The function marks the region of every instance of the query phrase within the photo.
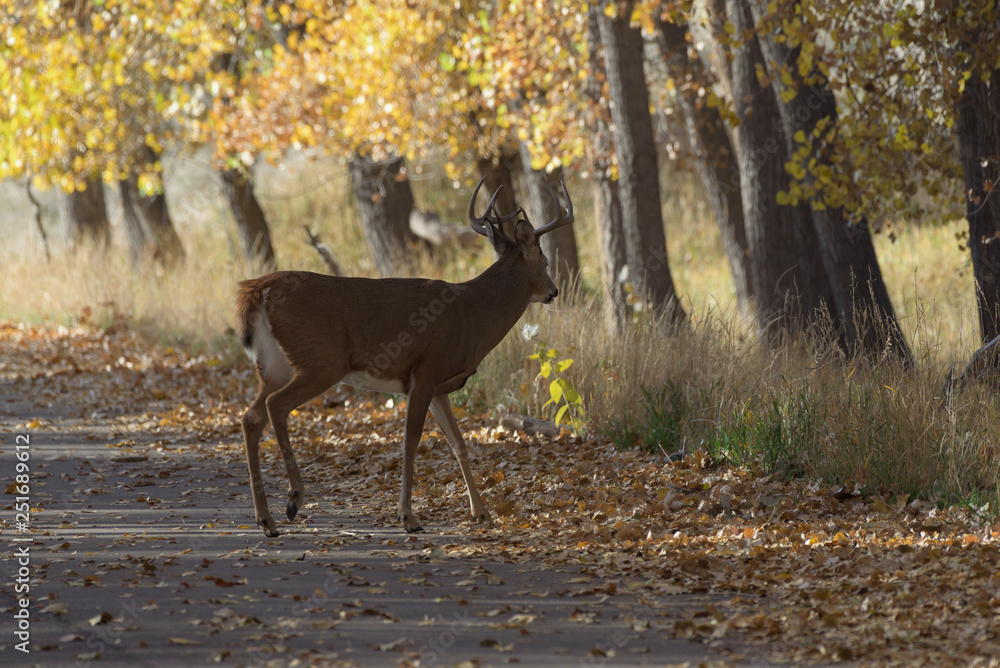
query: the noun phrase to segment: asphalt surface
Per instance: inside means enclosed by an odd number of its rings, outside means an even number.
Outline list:
[[[0,505],[0,666],[293,666],[297,665],[426,666],[627,666],[685,664],[743,656],[731,644],[721,649],[670,637],[672,622],[712,597],[688,593],[651,602],[610,578],[594,577],[585,565],[556,567],[499,550],[496,559],[464,557],[456,547],[499,539],[458,527],[429,527],[426,533],[410,536],[342,491],[325,494],[316,488],[296,524],[278,523],[283,535],[270,540],[254,525],[245,464],[217,443],[152,441],[140,432],[127,433],[99,411],[84,421],[55,406],[35,407],[0,384],[0,479],[6,492]],[[30,527],[17,527],[17,443],[28,439]],[[273,509],[282,509],[283,471],[264,470]]]

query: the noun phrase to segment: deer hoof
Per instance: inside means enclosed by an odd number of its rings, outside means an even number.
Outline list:
[[[275,525],[273,519],[269,518],[265,520],[259,520],[258,522],[263,529],[266,536],[270,538],[277,538],[280,534]]]
[[[415,533],[424,531],[423,527],[418,524],[415,519],[408,515],[403,514],[398,518],[402,522],[407,533]]]

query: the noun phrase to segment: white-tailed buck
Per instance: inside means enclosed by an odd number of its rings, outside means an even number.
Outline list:
[[[408,533],[422,530],[411,506],[414,458],[429,407],[439,423],[459,463],[467,487],[473,518],[489,524],[490,516],[479,495],[468,460],[467,450],[447,395],[463,386],[484,358],[513,327],[531,302],[551,302],[559,293],[546,271],[547,263],[538,238],[556,228],[573,222],[573,206],[563,184],[566,209],[560,205],[554,219],[535,231],[521,209],[501,217],[494,212],[495,192],[482,217],[475,217],[475,202],[483,181],[479,182],[469,204],[469,223],[476,232],[488,238],[499,258],[481,275],[465,283],[453,284],[437,280],[393,278],[379,279],[336,277],[306,272],[278,272],[240,283],[237,298],[237,322],[243,345],[256,366],[260,380],[259,394],[241,419],[256,520],[269,538],[279,535],[268,507],[259,464],[259,439],[270,421],[289,476],[287,518],[292,520],[303,503],[304,488],[289,439],[287,419],[291,411],[339,382],[372,391],[407,394],[403,452],[402,483],[397,513]],[[511,237],[504,233],[502,224],[516,218]]]

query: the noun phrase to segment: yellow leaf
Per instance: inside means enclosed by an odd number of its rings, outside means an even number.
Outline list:
[[[561,399],[563,395],[563,390],[562,385],[558,379],[550,383],[549,389],[552,402],[558,403]]]

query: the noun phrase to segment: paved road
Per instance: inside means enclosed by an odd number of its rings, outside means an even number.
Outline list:
[[[461,546],[497,538],[447,526],[412,537],[341,492],[315,497],[302,522],[281,527],[283,536],[268,540],[253,524],[245,469],[236,454],[217,445],[115,431],[122,427],[111,418],[82,421],[64,417],[58,407],[34,408],[0,388],[0,476],[6,489],[15,474],[15,433],[30,435],[32,530],[27,536],[17,530],[13,494],[3,496],[0,572],[5,583],[0,592],[0,666],[170,666],[185,665],[261,666],[276,665],[451,666],[456,665],[595,666],[658,665],[720,660],[705,645],[667,637],[671,621],[707,598],[689,594],[650,602],[609,580],[588,576],[583,566],[556,568],[503,553],[493,560],[462,557]],[[17,550],[28,554],[30,575],[30,654],[17,650]],[[268,475],[273,504],[280,504],[278,472]]]

